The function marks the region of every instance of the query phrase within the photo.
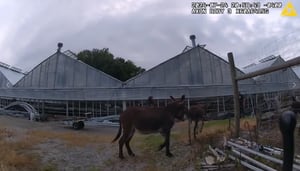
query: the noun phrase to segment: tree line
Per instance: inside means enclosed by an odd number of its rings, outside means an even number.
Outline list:
[[[126,60],[121,57],[115,57],[110,51],[109,53],[109,48],[104,48],[102,49],[98,49],[86,50],[80,51],[77,55],[77,59],[87,64],[108,74],[122,81],[125,81],[145,71],[145,69],[141,67],[137,66],[130,60]]]

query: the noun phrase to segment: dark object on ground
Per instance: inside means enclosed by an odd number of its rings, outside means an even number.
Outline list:
[[[79,130],[84,128],[84,121],[77,121],[79,122],[74,122],[72,126],[74,128],[72,129]]]

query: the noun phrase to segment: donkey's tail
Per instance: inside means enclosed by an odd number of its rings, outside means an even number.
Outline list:
[[[119,140],[119,138],[121,135],[122,130],[121,123],[120,121],[119,125],[119,129],[118,132],[116,136],[112,141],[112,143],[116,141],[118,138]]]

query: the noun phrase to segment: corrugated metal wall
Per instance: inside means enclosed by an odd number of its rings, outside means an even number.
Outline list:
[[[7,80],[11,83],[10,87],[22,78],[25,75],[22,72],[14,70],[19,68],[14,67],[4,63],[0,62],[0,71]]]
[[[145,72],[138,76],[131,79],[126,82],[126,87],[138,87],[149,86],[153,87],[168,86],[183,86],[218,85],[231,85],[231,79],[230,70],[228,62],[207,50],[200,47],[196,47],[169,60]],[[242,83],[254,83],[254,80],[249,79],[241,82]],[[244,74],[239,70],[237,70],[237,75]]]
[[[232,95],[231,76],[228,62],[207,50],[200,47],[196,47],[184,53],[180,54],[144,73],[131,79],[122,85],[122,82],[73,58],[61,53],[56,53],[48,58],[30,72],[17,83],[14,88],[4,88],[0,90],[0,96],[4,97],[33,99],[50,100],[88,100],[92,101],[97,100],[140,100],[147,99],[149,95],[159,99],[168,99],[170,95],[179,97],[183,94],[191,98],[225,96]],[[267,82],[263,84],[257,84],[253,79],[250,79],[239,82],[240,91],[244,94],[281,91],[300,88],[300,84],[294,85],[293,82],[279,82],[277,85],[272,82]],[[243,73],[237,69],[237,75],[242,75]],[[278,75],[273,78],[277,80]],[[282,79],[287,79],[285,75]]]
[[[18,82],[15,85],[15,87],[34,88],[79,88],[102,87],[121,87],[122,82],[94,68],[82,62],[72,58],[62,53],[55,53],[37,66]]]
[[[300,83],[300,80],[296,74],[291,68],[287,68],[287,69],[277,71],[263,75],[259,76],[256,80],[257,82],[261,84],[264,83],[289,83],[287,82],[298,84]],[[281,64],[285,62],[281,57],[278,57],[274,62],[271,66],[275,66]]]
[[[12,85],[3,73],[0,71],[0,87],[3,88],[8,88],[12,86]]]

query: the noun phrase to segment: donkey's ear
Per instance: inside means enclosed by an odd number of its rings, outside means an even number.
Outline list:
[[[148,101],[152,101],[153,99],[152,95],[151,97],[150,95],[148,98]]]
[[[181,99],[182,101],[185,100],[185,95],[182,95]]]
[[[154,105],[154,101],[152,96],[149,96],[148,98],[148,102],[150,105]]]
[[[176,101],[174,97],[172,96],[169,97],[174,101]]]

